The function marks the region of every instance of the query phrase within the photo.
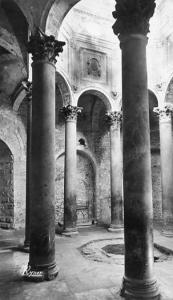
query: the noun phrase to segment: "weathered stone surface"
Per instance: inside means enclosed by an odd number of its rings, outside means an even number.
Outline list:
[[[141,1],[135,0],[116,0],[115,12],[113,12],[113,16],[116,20],[115,24],[113,26],[114,33],[117,35],[124,35],[137,33],[140,34],[140,33],[146,35],[149,31],[149,21],[152,16],[153,16],[155,7],[156,6],[155,1],[156,0],[146,0],[148,1],[142,0]]]
[[[136,299],[144,298],[148,299],[159,299],[159,292],[153,272],[153,214],[152,193],[151,170],[149,116],[149,106],[147,80],[146,51],[147,38],[145,36],[148,31],[148,22],[154,11],[154,1],[118,1],[116,15],[117,21],[115,29],[115,33],[120,35],[122,54],[122,93],[123,97],[122,101],[123,111],[123,183],[124,205],[124,225],[125,247],[125,272],[121,292],[122,297],[130,297]],[[135,15],[137,9],[137,22],[136,30],[134,25],[133,10],[136,3]],[[127,26],[126,22],[129,18],[132,23],[132,28]],[[138,19],[139,10],[141,14]],[[143,16],[143,8],[145,11]]]
[[[157,153],[152,153],[151,158],[152,177],[152,181],[153,199],[153,209],[154,219],[156,222],[160,222],[162,218],[162,205],[161,186],[161,171],[160,158],[160,154],[159,152]]]

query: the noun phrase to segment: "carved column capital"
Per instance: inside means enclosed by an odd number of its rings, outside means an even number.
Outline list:
[[[116,0],[115,11],[113,12],[113,16],[116,20],[116,21],[113,26],[113,30],[116,35],[121,36],[119,35],[138,34],[146,35],[149,31],[149,19],[153,16],[156,4],[155,5],[155,0]]]
[[[120,111],[114,111],[112,112],[108,112],[106,113],[106,117],[107,123],[111,126],[116,129],[120,128],[122,120],[122,112]]]
[[[72,120],[76,121],[77,119],[77,117],[81,112],[83,108],[81,107],[73,106],[69,104],[70,105],[64,106],[61,110],[61,112],[64,114],[65,120],[69,120],[73,121]]]
[[[163,107],[162,108],[156,107],[153,109],[154,112],[159,115],[160,120],[171,120],[173,111],[173,105],[171,104],[167,104],[169,105],[166,105]]]
[[[35,34],[36,35],[31,35],[30,40],[28,44],[28,51],[30,54],[31,52],[33,57],[32,57],[34,62],[39,60],[43,60],[52,63],[56,64],[56,56],[59,56],[59,52],[63,52],[63,47],[65,44],[65,42],[55,40],[55,37],[52,35],[48,36],[46,35],[38,28]]]

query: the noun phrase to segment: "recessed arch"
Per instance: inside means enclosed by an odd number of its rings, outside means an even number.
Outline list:
[[[5,142],[0,139],[0,228],[7,229],[12,229],[14,226],[14,186],[13,181],[14,183],[13,161],[14,161],[12,153],[10,149]]]
[[[107,110],[107,111],[111,111],[112,110],[112,106],[110,98],[105,91],[103,91],[100,89],[88,87],[81,91],[78,95],[77,102],[77,106],[81,96],[89,94],[92,95],[96,96],[104,102],[102,103],[104,103]]]
[[[61,25],[63,20],[71,8],[81,0],[70,0],[66,1],[62,0],[49,0],[44,11],[42,15],[41,22],[41,26],[44,30],[45,28],[45,32],[49,31],[50,28],[54,28],[53,34],[56,36],[58,35],[59,31]],[[55,14],[56,11],[56,16]]]
[[[70,85],[64,74],[63,74],[60,72],[56,72],[55,82],[56,86],[59,90],[62,98],[63,104],[63,106],[65,106],[72,103],[73,96],[72,93]],[[18,111],[22,103],[26,97],[27,93],[26,88],[22,81],[18,86],[15,91],[12,100],[13,109],[16,113]]]
[[[91,152],[87,149],[84,150],[84,149],[79,146],[77,146],[77,153],[82,155],[88,158],[91,162],[93,166],[95,174],[97,173],[97,167],[96,169],[97,163],[94,157]],[[64,155],[65,155],[65,151],[61,151],[57,153],[56,152],[55,158],[56,160]]]
[[[26,150],[24,145],[26,144],[26,133],[23,125],[20,120],[16,119],[16,115],[4,108],[3,110],[1,107],[0,114],[0,122],[1,126],[0,131],[0,139],[7,145],[11,152],[13,157],[14,182],[14,228],[24,227],[25,217],[25,204],[26,190],[25,186],[26,174],[25,176],[26,170],[26,156],[25,152]],[[20,207],[20,215],[18,210]]]
[[[69,84],[67,79],[66,79],[65,75],[58,71],[57,73],[56,71],[56,88],[58,88],[61,94],[63,103],[63,106],[65,106],[69,104],[72,104],[72,100],[73,98],[71,89],[70,84]]]
[[[149,100],[149,110],[151,107],[155,107],[158,106],[158,101],[157,97],[153,91],[149,89],[148,88]]]
[[[28,26],[30,29],[31,30],[33,29],[34,25],[34,21],[30,13],[29,14],[29,10],[27,6],[26,5],[26,1],[23,5],[23,1],[19,0],[13,0],[18,7],[20,9],[28,24]],[[51,0],[53,1],[55,0]]]
[[[96,220],[97,212],[97,191],[96,191],[98,183],[97,167],[96,162],[93,156],[89,150],[85,149],[81,146],[78,146],[77,149],[77,175],[76,173],[78,183],[76,187],[77,201],[77,205],[78,225],[81,224],[90,222],[90,224]],[[64,161],[65,153],[66,152],[62,151],[56,154],[56,212],[60,217],[56,216],[57,221],[63,222],[64,197]],[[82,215],[84,217],[82,220]]]
[[[172,78],[171,78],[167,87],[164,101],[166,103],[172,103],[173,105],[173,75]]]
[[[159,104],[158,105],[158,100],[155,94],[152,90],[149,89],[148,92],[149,108],[149,114],[150,126],[150,130],[156,129],[157,128],[158,130],[158,118],[156,114],[155,114],[153,110],[156,106],[157,108]]]
[[[4,39],[4,45],[9,52],[23,59],[24,62],[27,63],[26,52],[26,45],[28,38],[28,21],[21,8],[16,1],[12,0],[10,1],[2,0],[1,2],[2,14],[4,15],[2,15],[5,19],[5,27],[0,29],[1,35],[1,39]],[[16,21],[17,18],[17,23]]]

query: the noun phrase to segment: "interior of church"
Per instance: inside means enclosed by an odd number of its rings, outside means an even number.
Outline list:
[[[116,299],[139,300],[148,299],[173,300],[173,132],[172,127],[173,97],[173,0],[167,0],[79,0],[0,0],[0,260],[0,299],[33,300],[37,299],[64,300],[97,300]]]

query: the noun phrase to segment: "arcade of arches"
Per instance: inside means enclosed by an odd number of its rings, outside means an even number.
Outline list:
[[[159,289],[153,273],[153,225],[160,228],[163,236],[173,238],[173,145],[172,122],[173,100],[173,30],[173,3],[169,0],[123,0],[100,0],[95,3],[91,0],[24,0],[0,0],[0,175],[0,231],[25,229],[24,248],[29,249],[29,262],[23,278],[31,280],[50,280],[55,278],[58,272],[55,256],[55,231],[66,237],[78,235],[79,228],[87,226],[104,226],[112,233],[124,232],[125,246],[125,268],[121,296],[130,299],[159,299]]]

